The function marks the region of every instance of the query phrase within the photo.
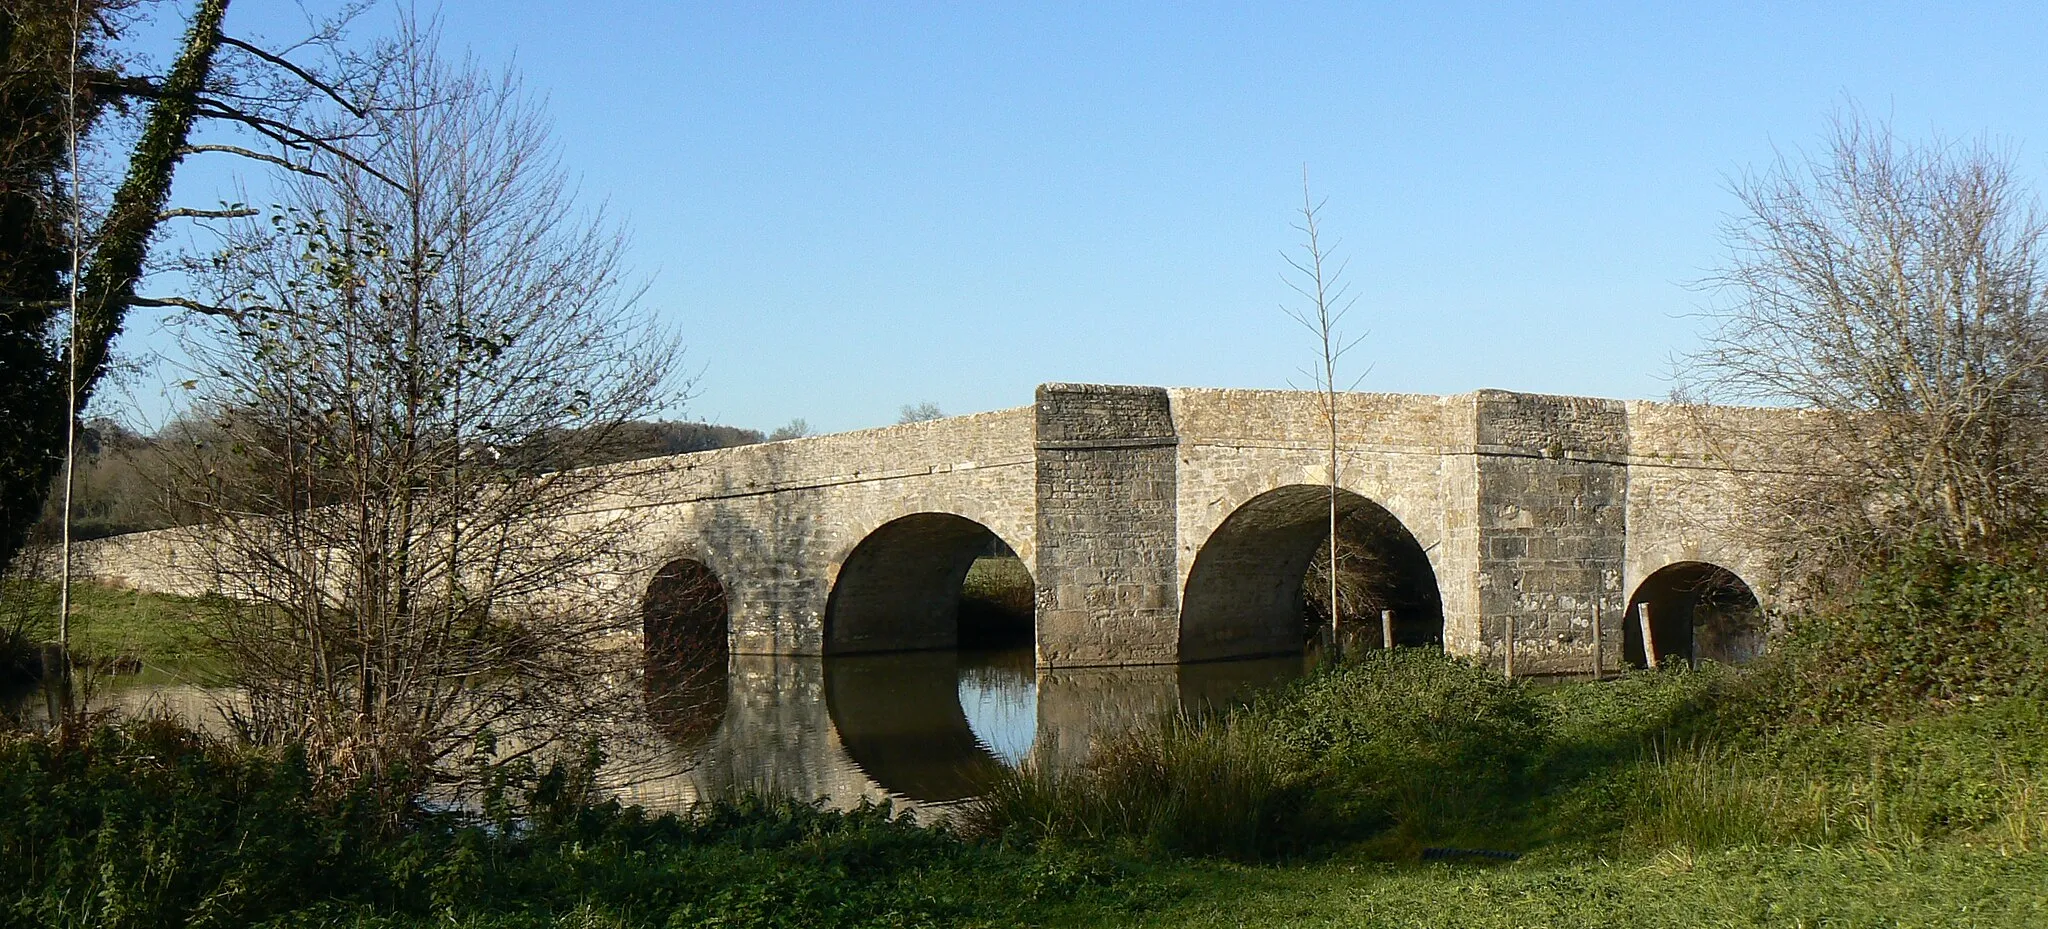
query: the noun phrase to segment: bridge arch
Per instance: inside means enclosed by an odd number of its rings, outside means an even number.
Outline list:
[[[828,654],[953,648],[960,644],[962,589],[969,570],[979,558],[1006,552],[1018,556],[1028,577],[1030,564],[1000,535],[980,521],[950,512],[928,511],[899,516],[871,530],[834,564],[823,622],[824,651]]]
[[[1329,540],[1329,487],[1297,483],[1269,490],[1248,499],[1221,521],[1201,545],[1184,584],[1181,601],[1180,656],[1185,662],[1298,651],[1304,644],[1304,577]],[[1370,617],[1376,625],[1380,609],[1394,610],[1397,645],[1441,644],[1443,629],[1443,604],[1433,564],[1414,534],[1389,509],[1353,491],[1338,489],[1340,560],[1349,570],[1364,569],[1341,593],[1346,619]]]
[[[659,731],[676,745],[695,746],[709,738],[722,718],[727,699],[726,684],[730,647],[730,602],[725,585],[708,565],[693,558],[677,557],[660,566],[644,591],[640,608],[645,658],[643,687],[650,716]]]
[[[651,664],[698,663],[715,657],[721,665],[730,648],[730,608],[726,586],[710,566],[692,557],[676,557],[660,566],[643,592],[640,610],[645,653]]]
[[[1645,644],[1639,610],[1649,610],[1650,632],[1661,667],[1681,662],[1694,665],[1703,660],[1738,665],[1762,654],[1768,630],[1755,588],[1730,569],[1708,561],[1687,560],[1665,565],[1645,577],[1632,592],[1624,616],[1622,661],[1634,667],[1647,667]]]

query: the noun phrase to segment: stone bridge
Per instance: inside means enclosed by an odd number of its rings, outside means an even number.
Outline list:
[[[680,576],[718,583],[725,625],[732,653],[802,655],[947,648],[956,644],[962,580],[976,558],[1004,546],[1018,555],[1036,585],[1035,656],[1042,667],[1161,664],[1298,652],[1303,643],[1303,573],[1328,536],[1328,429],[1318,393],[1044,384],[1030,407],[677,456],[622,481],[607,506],[636,509],[644,526],[634,550],[608,577],[609,595],[637,597]],[[1765,559],[1730,531],[1744,482],[1698,446],[1700,409],[1663,404],[1485,390],[1452,396],[1340,393],[1339,509],[1384,527],[1396,550],[1382,559],[1406,573],[1394,612],[1400,642],[1437,642],[1453,653],[1513,662],[1517,673],[1589,673],[1597,639],[1605,669],[1644,660],[1634,605],[1651,605],[1658,653],[1740,660],[1763,646],[1762,618],[1777,593]],[[1704,414],[1730,422],[1786,413],[1710,407]]]

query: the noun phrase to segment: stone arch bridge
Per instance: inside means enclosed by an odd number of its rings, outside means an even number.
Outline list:
[[[1328,429],[1318,393],[1045,384],[1030,407],[671,457],[624,480],[606,506],[636,509],[644,526],[630,554],[603,575],[611,596],[639,597],[682,573],[717,581],[733,653],[804,655],[952,647],[962,579],[995,538],[1019,556],[1035,583],[1035,653],[1041,667],[1160,664],[1274,654],[1302,648],[1302,575],[1328,534]],[[1430,627],[1402,633],[1499,663],[1510,635],[1518,673],[1583,673],[1592,670],[1596,638],[1608,669],[1644,652],[1627,610],[1648,602],[1669,622],[1713,606],[1697,589],[1709,579],[1730,579],[1768,607],[1776,594],[1767,562],[1730,532],[1745,482],[1700,449],[1697,407],[1487,390],[1451,396],[1340,393],[1339,478],[1342,515],[1373,515],[1413,548]],[[1729,642],[1692,641],[1688,645],[1738,659],[1762,644],[1760,628]],[[129,553],[102,552],[103,572],[138,579]],[[1733,420],[1787,414],[1711,407],[1705,415]]]

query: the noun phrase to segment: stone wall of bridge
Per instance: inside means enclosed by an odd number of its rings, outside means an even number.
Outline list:
[[[676,456],[653,468],[641,461],[607,504],[642,511],[646,527],[627,567],[617,573],[621,596],[636,596],[661,566],[680,557],[702,562],[722,579],[729,601],[732,648],[741,653],[806,654],[951,646],[953,629],[945,624],[959,578],[978,551],[977,540],[957,531],[964,522],[987,528],[1035,569],[1036,518],[1032,407]],[[875,602],[895,603],[908,629],[847,629],[837,642],[827,643],[826,614],[843,569],[875,558],[856,558],[862,543],[878,536],[895,550],[878,552],[915,561],[901,570],[855,579],[854,599],[840,605],[874,618]],[[952,516],[960,521],[883,528],[911,517]]]
[[[1019,555],[1035,580],[1038,660],[1045,666],[1158,663],[1278,653],[1298,648],[1302,568],[1327,533],[1328,424],[1315,392],[1045,384],[1030,407],[616,465],[581,519],[632,519],[632,543],[611,562],[591,567],[583,594],[636,604],[658,571],[680,558],[701,563],[720,579],[728,599],[731,648],[737,653],[810,654],[950,647],[960,579],[991,533]],[[1511,634],[1518,671],[1580,673],[1591,669],[1597,621],[1607,668],[1622,661],[1623,611],[1645,579],[1676,563],[1721,565],[1773,603],[1771,559],[1743,544],[1743,503],[1770,468],[1730,469],[1725,462],[1769,459],[1772,439],[1796,413],[1482,391],[1452,396],[1340,393],[1339,509],[1390,515],[1424,555],[1443,609],[1438,636],[1447,650],[1504,662]],[[188,532],[171,530],[109,540],[89,549],[90,569],[113,582],[186,594],[208,588]]]

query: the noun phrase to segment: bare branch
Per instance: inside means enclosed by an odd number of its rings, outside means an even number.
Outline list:
[[[313,168],[281,157],[237,146],[218,144],[186,145],[182,151],[187,154],[193,154],[209,152],[230,154],[270,164],[292,172],[318,178],[327,178],[328,175]]]
[[[241,318],[247,311],[219,305],[210,304],[181,297],[153,297],[133,296],[125,302],[131,306],[155,308],[181,308],[212,316],[231,318]]]
[[[359,106],[329,84],[314,74],[281,56],[273,54],[253,44],[223,34],[220,38],[222,44],[240,49],[260,59],[287,70],[306,84],[316,89],[359,120],[368,114]]]
[[[191,208],[174,208],[158,212],[158,220],[167,220],[176,218],[217,219],[245,218],[259,215],[259,211],[244,207],[214,210]]]

